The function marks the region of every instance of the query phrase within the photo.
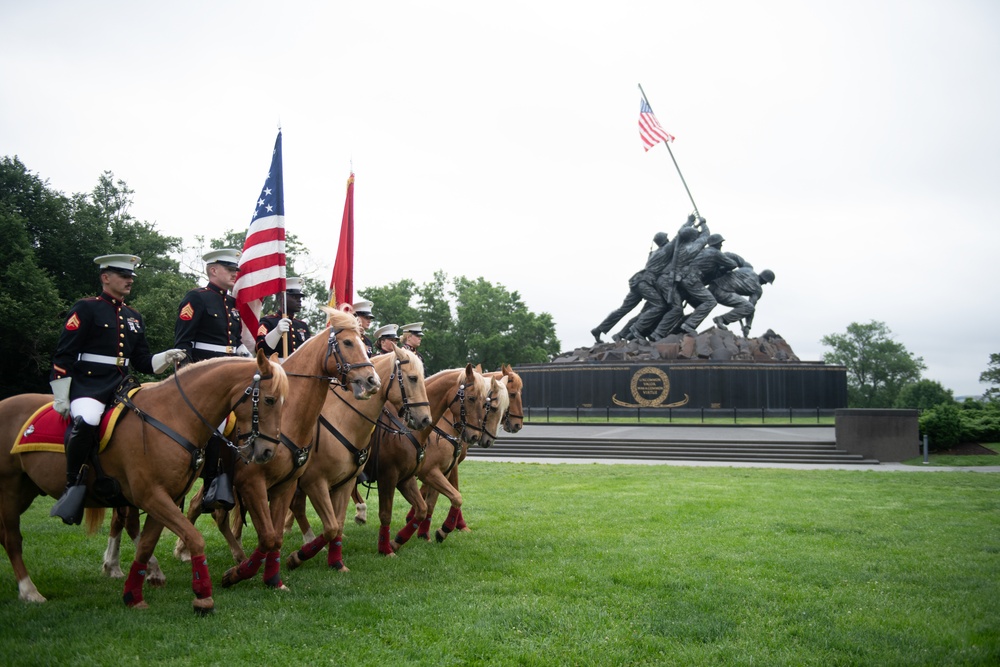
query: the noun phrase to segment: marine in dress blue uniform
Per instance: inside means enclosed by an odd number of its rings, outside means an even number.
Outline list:
[[[371,356],[376,356],[391,352],[399,341],[398,332],[397,334],[398,325],[394,324],[387,324],[375,331],[375,340],[373,352]]]
[[[204,287],[189,291],[180,302],[175,327],[175,347],[187,351],[192,360],[197,361],[224,356],[250,356],[249,350],[241,343],[242,324],[235,297],[228,293],[235,283],[239,270],[238,263],[242,253],[236,249],[223,249],[206,253],[203,257],[210,282]]]
[[[366,300],[362,300],[351,305],[355,316],[361,324],[362,332],[362,341],[364,342],[369,357],[373,356],[374,352],[374,345],[372,340],[368,335],[367,331],[371,326],[373,319],[373,302]]]
[[[281,341],[282,334],[288,332],[288,354],[291,354],[309,339],[312,335],[308,323],[295,317],[301,309],[301,305],[303,281],[298,277],[287,277],[286,282],[286,307],[288,312],[287,316],[281,312],[261,318],[256,338],[256,348],[264,351],[267,357],[276,352],[280,357],[284,357],[284,345]]]
[[[72,425],[66,445],[67,471],[67,489],[50,514],[60,517],[66,524],[80,523],[86,490],[82,473],[95,441],[96,431],[104,412],[116,389],[131,372],[160,373],[185,355],[179,350],[168,350],[154,355],[150,351],[146,338],[144,321],[140,314],[125,303],[124,299],[130,292],[139,258],[132,255],[117,254],[98,257],[94,260],[100,267],[102,294],[77,301],[69,312],[54,353],[51,380],[54,397],[53,407],[65,417],[71,417]]]
[[[420,360],[424,367],[425,376],[430,374],[422,356],[418,350],[424,334],[423,328],[423,321],[404,325],[399,330],[402,347],[414,353]]]
[[[175,347],[184,350],[194,362],[220,357],[233,356],[250,357],[251,353],[241,341],[242,323],[235,298],[228,292],[233,288],[239,274],[239,261],[243,253],[239,249],[226,248],[203,254],[209,283],[205,287],[189,291],[181,301],[175,323]],[[214,434],[206,445],[205,464],[201,475],[204,480],[203,509],[210,510],[220,508],[233,509],[232,476],[220,477],[221,473],[233,466],[227,445]],[[217,487],[211,484],[216,477],[225,482]]]

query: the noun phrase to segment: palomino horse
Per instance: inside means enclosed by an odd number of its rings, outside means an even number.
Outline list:
[[[205,540],[178,508],[203,464],[203,447],[221,420],[232,411],[253,411],[252,461],[265,462],[273,457],[280,428],[280,417],[289,383],[281,366],[258,353],[256,359],[222,358],[194,364],[178,371],[173,377],[145,386],[132,397],[128,410],[121,414],[106,449],[99,456],[100,470],[118,481],[123,498],[148,513],[122,597],[127,607],[148,607],[142,596],[147,565],[164,526],[184,538],[191,550],[195,612],[213,611],[212,587],[205,556]],[[0,454],[0,535],[13,567],[22,600],[41,602],[45,601],[32,582],[23,561],[20,515],[40,493],[58,497],[65,484],[65,453],[36,451]],[[13,444],[29,418],[52,399],[51,395],[25,394],[0,401],[0,442]],[[93,530],[103,521],[104,509],[94,511],[95,502],[88,497],[87,524]]]
[[[463,445],[459,452],[459,447],[442,436],[436,433],[428,443],[428,459],[432,458],[432,450],[434,459],[444,464],[437,467],[443,476],[447,477],[447,485],[440,483],[440,477],[433,476],[435,484],[430,479],[429,463],[425,463],[420,480],[425,483],[421,486],[421,492],[427,504],[427,516],[420,524],[417,532],[418,538],[429,540],[429,531],[432,515],[439,493],[444,493],[451,503],[451,508],[447,519],[437,531],[435,536],[438,542],[443,541],[452,530],[469,531],[461,510],[462,500],[458,480],[458,466],[467,456],[468,447]],[[523,426],[523,383],[519,375],[513,371],[510,365],[504,365],[501,371],[485,373],[486,378],[492,377],[500,380],[506,378],[509,403],[503,417],[503,429],[510,433],[517,433]],[[413,518],[408,515],[407,522]]]
[[[248,510],[257,533],[258,545],[251,557],[247,558],[240,542],[230,529],[224,510],[216,510],[216,523],[226,538],[237,565],[223,575],[222,586],[227,587],[254,576],[263,564],[265,585],[275,588],[284,588],[280,575],[280,551],[283,540],[282,524],[298,479],[310,457],[317,419],[329,393],[351,390],[356,400],[365,400],[380,390],[381,382],[367,354],[358,322],[353,316],[338,310],[324,308],[330,317],[329,326],[306,342],[281,364],[289,379],[289,392],[283,416],[280,446],[273,460],[262,466],[236,466],[234,484],[241,508]],[[201,490],[192,500],[188,512],[188,518],[193,525],[201,513]],[[184,560],[190,558],[180,537],[174,553]]]
[[[314,458],[299,480],[300,500],[295,509],[304,515],[304,497],[307,495],[323,524],[323,534],[310,540],[286,559],[287,566],[292,570],[314,556],[329,544],[327,559],[329,567],[348,572],[342,555],[343,526],[348,502],[356,479],[368,457],[371,436],[387,403],[391,404],[403,421],[396,419],[395,424],[417,430],[430,427],[433,422],[421,361],[412,352],[397,346],[392,352],[372,358],[385,389],[378,398],[356,405],[340,396],[332,395],[327,398],[316,433]]]
[[[366,466],[367,477],[378,481],[380,529],[378,539],[378,552],[385,555],[394,555],[403,542],[390,542],[390,528],[394,495],[396,488],[415,509],[414,519],[419,523],[426,516],[426,505],[419,491],[415,476],[423,462],[426,443],[436,423],[449,411],[453,429],[459,439],[467,444],[475,444],[482,438],[491,439],[489,420],[492,412],[495,421],[491,428],[496,429],[499,386],[495,380],[488,380],[472,368],[470,363],[466,368],[441,371],[427,379],[427,392],[431,404],[433,423],[426,428],[411,434],[394,434],[377,431],[373,440],[374,453]]]
[[[423,461],[425,442],[434,425],[449,411],[456,432],[462,441],[476,443],[489,425],[488,421],[492,412],[495,421],[500,418],[494,403],[498,402],[499,387],[495,381],[488,381],[469,364],[466,368],[441,371],[427,379],[426,384],[432,420],[418,432],[400,432],[396,427],[399,422],[384,410],[370,442],[372,454],[365,465],[365,471],[369,478],[377,481],[380,502],[379,506],[380,530],[378,540],[378,552],[389,557],[396,554],[389,537],[394,493],[398,487],[405,499],[418,509],[419,520],[423,518],[426,506],[413,477]],[[312,533],[305,515],[305,504],[293,503],[293,511],[304,536]],[[289,556],[288,565],[294,568],[308,554],[300,551]]]
[[[426,505],[426,487],[434,489],[446,495],[452,502],[452,509],[443,529],[447,533],[454,529],[462,504],[462,496],[449,480],[449,475],[457,466],[458,461],[466,454],[469,445],[458,438],[454,425],[445,418],[436,424],[426,442],[425,459],[416,476],[423,484],[425,489],[421,489],[421,495]],[[485,448],[492,446],[501,417],[506,414],[509,406],[508,377],[502,375],[500,379],[484,376],[491,384],[490,399],[490,411],[484,424],[484,434],[477,443]],[[415,506],[411,507],[404,526],[394,538],[392,548],[399,549],[427,519],[431,509],[428,504],[423,521],[415,519],[419,508]]]

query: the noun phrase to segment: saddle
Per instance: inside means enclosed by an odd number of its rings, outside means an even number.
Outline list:
[[[47,403],[32,414],[19,430],[10,452],[14,454],[37,452],[65,453],[65,442],[72,424],[71,418],[64,417],[53,409],[53,403]],[[98,454],[104,451],[111,439],[116,424],[126,409],[122,402],[116,398],[112,406],[105,411],[98,429],[98,448],[91,456],[97,477],[92,486],[93,494],[109,506],[124,506],[130,504],[121,496],[119,483],[112,477],[105,475],[99,463]],[[227,419],[224,433],[227,437],[236,429],[236,416],[231,412]],[[130,398],[140,390],[141,386],[131,385],[122,393]]]

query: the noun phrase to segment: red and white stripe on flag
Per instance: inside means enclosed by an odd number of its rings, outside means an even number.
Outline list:
[[[639,123],[640,136],[645,152],[661,141],[668,142],[673,142],[674,137],[665,131],[659,123],[645,99],[641,99]]]
[[[273,215],[254,220],[248,230],[240,262],[240,275],[233,289],[243,326],[243,341],[249,350],[255,349],[263,298],[285,291],[286,280],[285,232],[283,215]]]

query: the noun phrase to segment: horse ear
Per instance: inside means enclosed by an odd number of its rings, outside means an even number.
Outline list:
[[[481,363],[479,364],[477,364],[474,369],[477,372],[482,373],[482,367]]]
[[[282,362],[281,361],[276,351],[270,356],[269,361],[272,363],[279,364]]]

